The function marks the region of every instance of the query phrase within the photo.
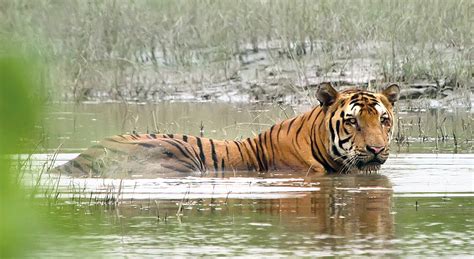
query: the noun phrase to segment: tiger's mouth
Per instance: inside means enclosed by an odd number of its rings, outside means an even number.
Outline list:
[[[385,163],[386,159],[381,158],[377,156],[369,160],[364,161],[363,159],[358,161],[356,164],[357,169],[361,172],[365,173],[369,173],[376,172],[380,170],[382,164]]]

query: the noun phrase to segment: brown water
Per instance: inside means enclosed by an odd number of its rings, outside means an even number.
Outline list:
[[[50,186],[36,196],[46,198],[49,205],[44,216],[56,218],[65,229],[52,236],[38,238],[45,247],[36,254],[44,257],[57,256],[152,257],[175,256],[269,256],[304,256],[308,257],[329,256],[471,256],[474,243],[474,156],[472,152],[472,114],[469,110],[455,109],[451,110],[400,111],[399,143],[394,141],[392,150],[396,150],[377,175],[306,177],[304,173],[289,173],[225,175],[215,178],[188,177],[143,179],[73,179],[66,176],[42,175],[42,186]],[[199,135],[202,122],[205,137],[235,139],[250,136],[303,108],[196,103],[164,103],[156,105],[94,104],[53,106],[45,123],[46,127],[56,131],[47,138],[46,147],[53,149],[62,143],[61,150],[56,163],[63,163],[75,155],[65,152],[78,152],[103,137],[119,133],[156,131]],[[33,165],[40,165],[49,160],[47,155],[35,155]],[[36,185],[37,175],[33,174],[24,176],[26,184]]]

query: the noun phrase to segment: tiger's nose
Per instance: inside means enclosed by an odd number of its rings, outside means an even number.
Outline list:
[[[367,150],[376,155],[382,152],[385,148],[384,146],[371,146],[367,145],[366,148]]]

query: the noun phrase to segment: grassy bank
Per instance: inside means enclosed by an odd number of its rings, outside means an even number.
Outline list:
[[[107,99],[159,99],[177,92],[184,92],[201,97],[207,90],[228,92],[236,87],[244,92],[254,91],[256,86],[265,92],[276,91],[281,93],[304,92],[305,86],[321,81],[352,82],[357,83],[399,81],[411,84],[422,82],[434,85],[438,91],[447,87],[456,91],[470,91],[472,84],[472,43],[473,33],[469,14],[473,7],[471,2],[455,0],[398,1],[370,0],[348,1],[157,1],[62,1],[42,0],[36,1],[14,0],[1,3],[1,34],[18,42],[31,41],[36,42],[36,50],[51,67],[46,76],[55,78],[56,90],[51,94],[64,100]]]

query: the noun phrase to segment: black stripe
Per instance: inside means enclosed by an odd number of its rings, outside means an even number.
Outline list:
[[[229,160],[230,158],[228,144],[227,142],[225,148],[226,146],[226,155]]]
[[[378,112],[374,105],[369,104],[367,107],[367,110],[369,114],[378,114]]]
[[[310,141],[311,147],[311,151],[313,158],[317,161],[329,172],[334,170],[325,160],[321,153],[320,149],[319,149],[317,144],[318,140],[318,136],[314,133],[316,133],[316,127],[317,123],[316,122],[320,115],[324,114],[322,108],[320,108],[318,113],[315,119],[314,120],[313,125],[311,131]],[[323,123],[319,123],[319,127],[320,129],[322,125],[323,127]]]
[[[339,136],[340,130],[340,120],[337,120],[336,123],[336,131],[338,134]]]
[[[288,127],[287,132],[287,136],[289,134],[291,127],[294,122],[294,121],[298,118],[296,117],[292,119],[289,124]]]
[[[277,142],[279,142],[280,134],[280,132],[282,128],[282,124],[283,123],[279,124],[279,128],[277,132]]]
[[[334,155],[338,157],[339,160],[339,157],[342,157],[340,153],[337,149],[336,145],[334,143],[331,147],[331,149]]]
[[[350,105],[360,106],[362,105],[358,102],[361,100],[355,99],[357,100],[352,100],[350,103]]]
[[[215,150],[215,146],[212,139],[209,140],[211,147],[211,154],[214,166],[215,171],[217,172],[218,168],[218,164],[217,155]]]
[[[364,98],[364,101],[366,101],[370,103],[375,103],[373,102],[378,103],[378,99],[374,97],[373,98],[371,97],[367,98]]]
[[[188,140],[188,136],[187,135],[183,135],[182,138],[184,142],[187,142]]]
[[[96,167],[94,167],[95,162],[95,158],[89,155],[85,154],[80,154],[75,160],[76,160],[76,163],[85,165],[85,166],[89,167],[93,174],[98,175],[99,175],[99,172]],[[85,162],[90,162],[90,165],[81,163],[78,161],[76,159],[81,159],[87,161]],[[83,170],[85,169],[80,169]]]
[[[168,134],[166,135],[170,138],[174,138],[173,134]]]
[[[343,130],[346,135],[350,135],[350,132],[346,129],[347,128],[343,126],[342,128]]]
[[[330,119],[329,120],[329,128],[331,136],[331,139],[333,143],[334,143],[336,135],[335,136],[335,132],[333,128],[332,121],[334,115],[334,111],[331,115]]]
[[[199,163],[195,160],[193,158],[192,154],[187,149],[183,149],[182,145],[180,143],[173,139],[174,140],[168,139],[163,139],[163,141],[172,145],[178,149],[182,154],[183,155],[194,163],[197,168],[199,168]],[[186,150],[187,152],[184,151]]]
[[[71,168],[73,167],[69,164],[71,163],[66,163],[68,164],[65,164],[61,167],[66,173],[71,174],[72,174]]]
[[[169,169],[176,172],[183,172],[183,170],[179,170],[177,166],[169,165],[165,164],[161,164],[162,167]],[[191,165],[184,161],[177,159],[175,160],[177,160],[182,163],[178,165],[184,166],[194,172],[197,170]]]
[[[241,143],[245,149],[247,154],[249,158],[249,160],[247,161],[243,160],[245,163],[246,161],[248,171],[255,171],[255,165],[253,161],[252,156],[254,153],[252,145],[250,143],[252,154],[251,153],[250,152],[247,146],[243,143]],[[249,140],[248,138],[247,140]],[[249,164],[250,163],[252,164]]]
[[[311,118],[316,111],[317,109],[318,108],[314,108],[311,112],[307,119],[307,120],[311,119]]]
[[[124,138],[122,139],[127,139],[125,136],[121,135],[116,135],[119,137]]]
[[[135,143],[138,144],[140,146],[147,148],[151,148],[155,147],[155,145],[148,143],[142,143],[138,142],[140,143]]]
[[[201,171],[201,172],[205,172],[206,170],[206,166],[200,158],[199,160],[199,156],[196,151],[192,146],[191,148],[194,153],[194,158],[195,156],[196,160],[198,160],[200,166],[199,167]]]
[[[270,129],[269,134],[269,138],[270,146],[269,144],[272,154],[272,158],[271,156],[273,168],[274,170],[276,169],[275,160],[275,153],[273,144],[272,139],[272,133],[274,129],[275,125],[273,125]]]
[[[225,171],[225,165],[224,158],[222,158],[221,165],[221,171]]]
[[[261,139],[262,134],[259,134],[258,136],[258,140],[261,151],[261,154],[262,164],[264,167],[264,171],[268,171],[268,163],[267,158],[265,152],[264,145],[262,145],[262,137]],[[265,134],[263,134],[263,142],[265,142]]]
[[[343,146],[342,145],[348,142],[352,137],[353,136],[350,136],[345,139],[341,139],[339,142],[340,147],[343,148]]]
[[[363,95],[370,98],[374,98],[375,99],[376,98],[373,94],[365,92],[364,94],[363,92]]]
[[[150,134],[149,134],[152,138],[156,139],[157,138],[156,134],[152,133]]]
[[[315,126],[317,125],[316,122],[322,112],[322,108],[319,108],[318,114],[316,116],[313,122],[312,123],[312,127],[310,133],[311,134],[310,138],[313,138],[314,134]],[[324,123],[324,122],[325,121],[321,122]]]
[[[195,172],[197,171],[195,167],[194,166],[190,164],[185,161],[181,161],[183,163],[182,165],[191,170]]]
[[[338,157],[342,155],[340,153],[337,149],[335,145],[336,145],[336,132],[333,127],[332,125],[332,121],[334,117],[335,113],[336,112],[333,112],[329,120],[329,126],[331,137],[332,142],[331,149],[332,153]],[[339,125],[340,121],[338,119],[336,122],[336,126],[337,134],[339,133],[338,128],[339,130]]]
[[[200,158],[203,163],[206,164],[206,159],[203,149],[203,147],[201,142],[201,138],[197,137],[196,138],[198,147],[200,152],[199,155]]]
[[[260,171],[264,170],[264,166],[260,156],[259,146],[257,142],[256,141],[255,139],[255,151],[256,159],[258,160],[259,166],[259,171]],[[253,146],[252,147],[253,149]]]
[[[350,101],[356,100],[360,95],[359,93],[355,94],[350,98]]]
[[[325,162],[323,157],[321,155],[321,150],[319,150],[318,146],[317,141],[315,141],[311,140],[311,153],[313,156],[313,158],[321,164],[327,171],[327,168],[332,168]]]
[[[243,161],[245,161],[245,159],[244,159],[242,151],[238,142],[237,141],[233,141],[237,147],[241,157],[242,162]]]
[[[321,164],[322,164],[325,169],[328,170],[328,169],[333,170],[333,169],[330,165],[325,162],[323,157],[319,155],[322,154],[317,146],[316,140],[314,143],[312,141],[311,146],[311,150],[313,158]]]
[[[298,142],[298,138],[303,126],[304,126],[304,124],[302,121],[301,124],[296,133],[295,137],[296,141],[296,145],[297,145],[299,149],[300,147],[300,146]]]
[[[250,138],[248,138],[246,139],[249,144],[253,154],[254,154],[255,157],[257,161],[259,167],[258,170],[261,171],[263,167],[263,166],[260,160],[257,152],[254,148],[252,144],[252,142]]]
[[[77,162],[76,160],[72,160],[71,162],[71,166],[76,168],[82,172],[88,174],[89,172],[85,170],[83,166],[82,167],[81,163]]]

